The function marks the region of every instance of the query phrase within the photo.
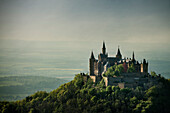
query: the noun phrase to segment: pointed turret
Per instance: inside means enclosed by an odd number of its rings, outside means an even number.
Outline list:
[[[90,75],[94,75],[94,68],[95,58],[93,52],[92,50],[91,55],[89,59],[89,73]]]
[[[135,58],[134,52],[133,50],[132,58],[132,62],[135,62],[136,61]]]
[[[92,50],[91,55],[90,59],[91,57],[91,59],[95,59],[93,52]]]
[[[118,49],[117,53],[116,58],[122,59],[122,56],[118,45]]]
[[[103,40],[103,45],[102,52],[105,56],[106,53],[106,50],[105,43]]]
[[[143,60],[143,64],[146,64],[146,60],[144,58]]]
[[[121,55],[119,47],[118,48],[117,55]]]
[[[134,50],[133,52],[132,59],[134,59],[135,60]]]

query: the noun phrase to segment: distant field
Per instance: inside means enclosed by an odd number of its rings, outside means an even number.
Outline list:
[[[0,100],[19,100],[23,98],[40,90],[50,91],[56,88],[62,84],[67,82],[73,80],[75,74],[85,72],[83,73],[88,73],[88,60],[90,56],[90,52],[93,47],[85,45],[88,43],[81,42],[79,43],[80,47],[70,45],[70,44],[71,42],[64,43],[58,42],[49,42],[49,46],[43,47],[34,47],[38,44],[31,42],[26,45],[20,46],[8,47],[10,44],[4,45],[6,46],[2,48],[0,44]],[[139,51],[135,51],[135,57],[140,63],[143,58],[145,58],[149,61],[149,72],[154,70],[157,74],[161,74],[166,78],[170,78],[170,73],[169,66],[170,68],[169,52],[163,51],[159,51],[159,54],[156,49],[156,51],[143,51],[137,50]],[[125,46],[123,50],[123,44],[121,47],[122,56],[131,57],[132,49],[125,48]],[[90,45],[94,45],[94,53],[96,59],[99,52],[101,52],[101,43],[97,43],[97,45],[92,44]],[[117,48],[112,43],[108,49],[110,48],[110,51],[108,50],[109,55],[113,57],[116,52]],[[71,46],[69,48],[65,46],[66,44]],[[22,44],[25,42],[20,42],[16,42]],[[12,40],[11,44],[15,43]],[[57,49],[61,47],[63,49]],[[51,48],[51,44],[53,45]]]
[[[60,85],[65,83],[69,81],[57,78],[49,77],[30,76],[13,76],[11,77],[0,77],[0,101],[5,100],[11,101],[20,100],[29,95],[41,90],[41,91],[45,91],[49,92],[53,90],[54,89],[58,88]]]

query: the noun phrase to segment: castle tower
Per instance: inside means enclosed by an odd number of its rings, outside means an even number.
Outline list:
[[[91,55],[91,57],[89,59],[89,75],[94,75],[94,66],[95,58],[92,50]]]
[[[98,60],[102,61],[100,62],[105,62],[107,60],[108,54],[106,53],[106,49],[105,42],[103,40],[102,54],[101,52],[98,56]]]
[[[103,40],[103,45],[102,52],[105,56],[106,53],[106,50],[105,43]]]
[[[141,72],[144,73],[148,73],[148,61],[147,63],[145,59],[144,59],[142,64],[141,62]]]
[[[134,51],[133,52],[132,57],[132,61],[134,64],[136,60],[135,59]]]
[[[120,52],[119,46],[118,45],[118,49],[117,53],[116,58],[121,59],[122,59],[122,56]]]
[[[97,76],[101,76],[102,70],[102,66],[101,61],[98,61],[97,63],[98,71]]]

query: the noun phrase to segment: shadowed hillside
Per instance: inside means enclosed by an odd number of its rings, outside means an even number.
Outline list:
[[[92,80],[90,79],[85,83],[83,82],[83,78],[79,73],[72,81],[62,85],[58,88],[48,93],[44,91],[40,91],[32,95],[28,96],[24,99],[20,101],[12,102],[0,102],[0,109],[2,113],[8,113],[12,112],[15,113],[24,112],[34,113],[38,112],[45,113],[50,113],[54,112],[55,113],[62,112],[69,113],[67,112],[74,113],[82,112],[85,113],[89,112],[92,113],[102,112],[109,113],[113,112],[116,113],[129,113],[133,112],[138,113],[166,113],[170,112],[169,105],[170,107],[170,80],[162,78],[158,81],[158,84],[154,86],[147,90],[142,89],[142,87],[138,87],[135,89],[125,88],[121,89],[116,86],[107,86],[106,88],[103,81],[97,84],[93,84]]]

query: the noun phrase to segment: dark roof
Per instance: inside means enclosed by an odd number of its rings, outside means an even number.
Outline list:
[[[103,40],[103,49],[105,49],[105,42]]]
[[[132,62],[135,62],[136,61],[135,58],[134,52],[133,50],[132,58]]]
[[[90,59],[91,58],[94,59],[94,55],[92,50],[91,55]]]
[[[117,55],[120,56],[121,56],[120,50],[118,46],[118,48]]]

